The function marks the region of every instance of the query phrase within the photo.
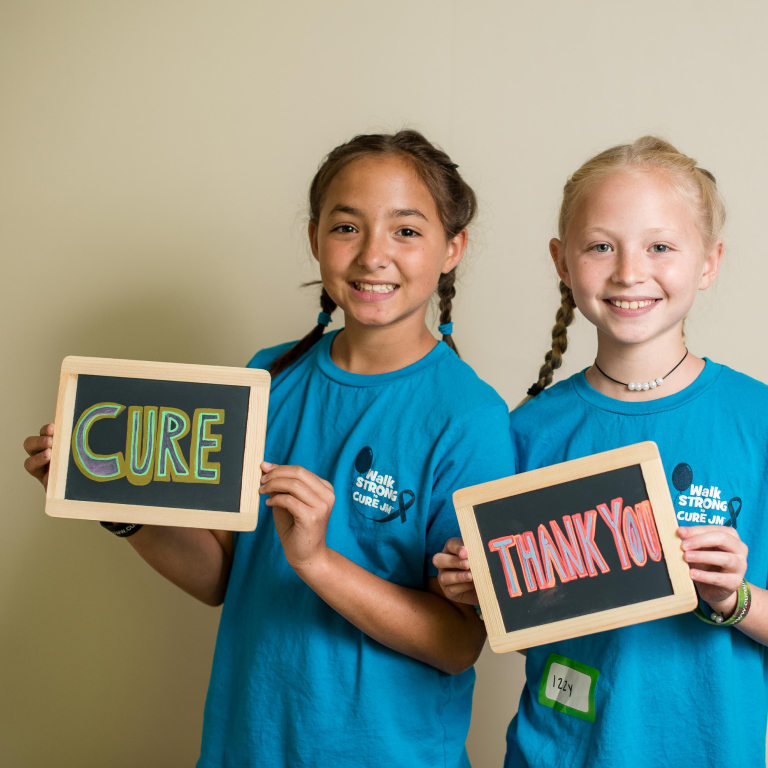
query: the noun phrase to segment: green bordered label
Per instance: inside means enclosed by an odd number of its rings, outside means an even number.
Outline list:
[[[596,684],[600,674],[598,670],[552,652],[547,660],[539,689],[539,703],[560,712],[580,718],[591,722],[595,722],[595,707],[594,700]]]

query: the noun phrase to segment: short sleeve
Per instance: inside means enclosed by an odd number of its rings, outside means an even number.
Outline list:
[[[459,489],[513,475],[515,464],[509,428],[509,417],[505,403],[499,398],[498,402],[471,413],[453,430],[447,443],[449,447],[439,463],[434,477],[431,509],[427,526],[425,570],[428,577],[437,577],[437,570],[432,563],[433,555],[443,550],[445,543],[449,538],[461,535],[453,503],[453,493]]]
[[[247,364],[247,368],[268,370],[273,362],[281,355],[297,343],[295,342],[288,342],[272,347],[263,349],[256,353]]]

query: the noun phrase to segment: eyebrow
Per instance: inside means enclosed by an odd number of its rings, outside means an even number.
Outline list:
[[[427,217],[417,209],[391,209],[388,214],[389,218],[418,217],[428,222]],[[363,215],[362,210],[342,204],[338,204],[331,209],[329,216],[338,213],[343,213],[348,215],[362,217]]]
[[[607,235],[611,237],[616,237],[619,235],[611,230],[600,227],[595,227],[585,231],[586,236],[601,234]],[[660,227],[656,228],[651,228],[644,230],[644,234],[648,235],[651,234],[670,233],[679,234],[677,229],[666,227]]]

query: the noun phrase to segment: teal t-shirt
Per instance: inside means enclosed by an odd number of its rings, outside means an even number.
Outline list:
[[[509,725],[505,766],[539,768],[639,768],[681,766],[700,768],[758,768],[765,765],[767,701],[765,648],[736,629],[706,625],[691,613],[528,649],[525,682],[518,713]],[[768,585],[768,476],[766,465],[768,438],[768,386],[709,360],[699,378],[683,391],[658,400],[634,403],[614,400],[597,392],[587,382],[583,372],[544,391],[509,416],[518,473],[647,440],[658,445],[680,525],[717,524],[733,525],[749,548],[747,581],[764,588]],[[594,722],[539,703],[539,688],[552,653],[587,668],[594,682]]]
[[[200,768],[393,768],[463,768],[469,765],[464,746],[470,719],[474,669],[454,677],[388,648],[363,633],[324,602],[289,566],[275,530],[271,510],[262,503],[255,532],[236,534],[234,560],[221,618],[205,712]],[[307,354],[272,381],[265,458],[272,463],[301,465],[332,483],[336,499],[327,530],[328,545],[368,571],[399,585],[423,591],[427,577],[437,575],[430,561],[451,536],[460,535],[452,501],[455,489],[509,475],[514,462],[508,427],[508,409],[501,398],[441,341],[421,360],[401,370],[370,377],[347,372],[334,365],[329,352],[336,333],[328,333]],[[258,353],[248,365],[265,369],[289,344]]]

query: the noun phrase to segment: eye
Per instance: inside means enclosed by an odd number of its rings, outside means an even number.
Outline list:
[[[416,237],[420,234],[411,228],[403,227],[396,232],[396,234],[405,237]]]
[[[611,248],[610,244],[604,243],[599,243],[592,247],[592,251],[593,250],[599,253],[606,253],[610,252]]]
[[[654,244],[652,247],[652,251],[656,253],[665,253],[670,250],[669,246],[662,244]]]
[[[332,230],[334,232],[338,232],[343,234],[347,234],[357,232],[356,228],[351,225],[345,224],[341,224],[343,225],[339,225]]]

